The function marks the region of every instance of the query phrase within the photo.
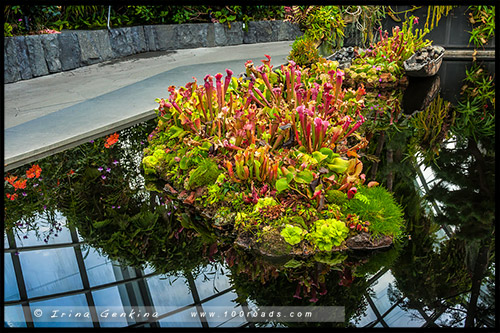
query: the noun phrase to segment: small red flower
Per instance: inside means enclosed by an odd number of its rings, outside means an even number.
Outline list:
[[[12,194],[7,193],[6,195],[7,197],[8,198],[13,201],[18,197],[18,194],[17,193],[10,195]]]
[[[19,180],[17,181],[13,184],[12,184],[16,190],[19,189],[25,189],[26,187],[27,179],[23,179],[25,180]]]
[[[27,178],[39,178],[42,170],[39,166],[38,164],[34,165],[33,165],[30,169],[26,171]]]
[[[119,134],[115,133],[107,137],[106,141],[104,145],[107,148],[109,148],[117,142],[118,142]]]
[[[9,176],[4,178],[4,180],[5,180],[9,183],[14,186],[14,183],[18,177],[16,176],[11,175]]]
[[[73,169],[72,169],[66,174],[70,176],[74,174],[75,173]]]

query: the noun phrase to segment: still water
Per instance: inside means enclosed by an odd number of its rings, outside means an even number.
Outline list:
[[[154,184],[145,184],[140,168],[142,151],[147,145],[147,137],[155,125],[152,120],[119,132],[119,141],[110,149],[104,147],[105,139],[101,138],[36,162],[42,169],[40,177],[31,178],[15,199],[6,199],[5,224],[16,226],[4,233],[4,302],[5,326],[16,327],[404,327],[495,327],[494,177],[494,139],[477,144],[447,134],[451,112],[460,100],[465,71],[471,63],[446,60],[435,78],[410,81],[408,88],[388,96],[383,107],[392,107],[395,100],[403,109],[394,111],[393,124],[378,123],[374,128],[367,154],[378,158],[365,161],[365,173],[393,191],[395,197],[404,209],[407,226],[404,238],[385,251],[347,253],[301,261],[275,262],[219,242],[214,234],[195,221],[196,229],[186,228],[185,218],[196,220],[167,200]],[[428,112],[448,112],[442,123],[429,125],[439,131],[430,141],[412,119],[439,99],[445,101]],[[309,283],[317,287],[312,295],[304,295],[301,288]],[[267,321],[253,319],[257,309],[265,309]],[[307,315],[321,309],[331,311],[313,320]],[[8,174],[23,175],[30,165]],[[342,319],[325,321],[333,312]],[[485,68],[494,74],[494,63],[487,63]],[[372,106],[381,107],[375,99]]]

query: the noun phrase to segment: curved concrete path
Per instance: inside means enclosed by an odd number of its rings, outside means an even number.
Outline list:
[[[286,63],[293,41],[279,42],[208,48],[203,48],[138,54],[119,61],[98,64],[70,71],[4,85],[4,171],[29,163],[41,158],[78,145],[89,140],[105,135],[155,117],[154,109],[158,107],[154,99],[168,97],[167,89],[170,85],[181,86],[193,80],[194,75],[200,84],[206,74],[224,73],[226,68],[233,70],[235,76],[244,71],[244,63],[250,59],[259,65],[265,54],[271,55],[274,67]]]

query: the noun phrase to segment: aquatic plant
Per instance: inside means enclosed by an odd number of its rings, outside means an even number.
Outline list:
[[[147,180],[154,182],[161,178],[166,183],[165,189],[173,199],[178,200],[217,222],[217,227],[240,235],[242,243],[250,241],[272,252],[272,242],[284,252],[287,248],[279,245],[279,239],[297,247],[306,246],[312,250],[331,251],[333,245],[339,247],[345,238],[339,230],[349,230],[345,225],[346,219],[339,207],[324,200],[327,190],[337,190],[351,198],[355,187],[364,183],[363,165],[357,152],[369,143],[359,131],[366,119],[363,114],[365,90],[361,87],[355,90],[343,88],[344,72],[338,69],[335,61],[321,61],[303,69],[292,61],[275,70],[270,63],[271,58],[267,56],[257,68],[250,60],[245,64],[247,77],[236,79],[228,68],[226,74],[206,75],[203,84],[199,85],[196,79],[182,87],[169,87],[169,99],[158,99],[158,125],[148,138],[149,145],[144,151],[143,166]],[[322,226],[315,225],[316,221],[331,221]],[[275,240],[258,243],[262,237]]]
[[[404,221],[401,207],[396,203],[392,195],[385,188],[378,186],[358,186],[358,193],[355,200],[348,200],[346,203],[346,212],[356,214],[362,221],[369,221],[369,230],[374,236],[383,235],[389,235],[395,238],[400,237],[404,230]]]
[[[331,251],[334,245],[338,248],[347,237],[349,230],[346,226],[344,222],[339,221],[335,219],[331,219],[323,220],[321,219],[314,222],[311,232],[307,234],[307,238],[312,241],[311,242],[317,246],[320,251]]]
[[[418,20],[412,15],[403,23],[401,28],[397,26],[393,28],[391,37],[387,31],[383,32],[380,27],[378,31],[380,40],[377,43],[371,44],[369,48],[365,50],[358,50],[358,56],[353,61],[350,68],[346,69],[349,85],[356,86],[363,82],[365,87],[370,88],[390,87],[393,88],[399,85],[405,85],[403,62],[407,59],[417,50],[432,43],[423,37],[430,31],[426,28],[422,29],[413,29],[414,25],[418,24]]]
[[[314,63],[318,61],[320,57],[317,47],[316,42],[308,36],[303,35],[295,40],[292,45],[292,48],[287,58],[293,61],[300,66],[309,66]]]
[[[454,134],[461,135],[465,137],[471,137],[476,141],[494,138],[495,134],[495,84],[493,76],[482,66],[475,63],[466,70],[466,74],[461,91],[461,97],[456,110],[457,114],[456,119],[451,129]]]
[[[308,40],[315,42],[317,48],[322,42],[327,44],[330,49],[341,47],[343,42],[345,24],[340,6],[316,6],[297,6],[285,7],[285,20],[298,24],[304,32],[304,37]]]
[[[410,145],[417,145],[423,153],[425,162],[431,161],[437,156],[439,155],[440,147],[444,140],[449,137],[449,129],[453,124],[455,116],[450,102],[445,101],[438,95],[429,105],[425,110],[414,115],[410,121],[412,126],[415,130],[414,136],[411,139]]]
[[[469,22],[474,26],[470,32],[469,44],[473,43],[476,48],[483,47],[494,37],[495,33],[495,6],[468,6],[469,14]]]

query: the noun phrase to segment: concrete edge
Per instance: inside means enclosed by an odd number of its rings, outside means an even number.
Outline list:
[[[90,140],[110,134],[127,128],[132,126],[152,119],[156,117],[156,114],[154,110],[149,110],[121,120],[75,136],[47,146],[23,153],[19,155],[13,156],[4,160],[4,172],[14,169],[21,166],[35,161],[78,146]]]

